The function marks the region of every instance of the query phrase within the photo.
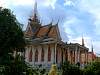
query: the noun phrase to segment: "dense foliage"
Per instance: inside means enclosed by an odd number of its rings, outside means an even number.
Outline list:
[[[25,43],[23,32],[21,26],[21,25],[17,20],[15,16],[11,11],[11,10],[4,8],[0,8],[0,75],[21,75],[25,74],[22,72],[25,72],[27,67],[27,65],[24,61],[24,58],[18,55],[17,54],[14,58],[13,54],[15,52],[13,51],[20,52],[24,51]]]
[[[0,68],[0,75],[25,75],[25,73],[28,67],[26,63],[24,61],[23,57],[22,57],[18,55],[17,55],[15,59],[8,64],[6,65],[1,65]]]
[[[67,61],[63,63],[62,66],[62,75],[81,75],[81,71],[79,67],[80,66],[72,65]]]
[[[17,50],[22,50],[24,48],[25,44],[24,38],[23,37],[23,33],[21,27],[21,25],[17,20],[15,16],[14,14],[13,16],[13,12],[12,14],[11,10],[3,8],[0,8],[0,57],[3,55],[10,53],[14,52],[12,51],[16,49]]]
[[[27,75],[48,75],[48,73],[46,69],[38,67],[29,67],[28,69],[27,67],[26,74]]]
[[[100,75],[100,62],[95,61],[97,62],[92,62],[92,63],[87,65],[84,70],[84,75]]]
[[[64,62],[62,65],[62,75],[100,75],[100,62],[94,61],[96,62],[93,62],[89,64],[88,64],[83,68],[80,67],[76,65],[69,64],[69,62]]]

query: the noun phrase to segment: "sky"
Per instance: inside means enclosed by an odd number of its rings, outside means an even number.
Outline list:
[[[38,14],[42,24],[45,25],[51,22],[53,22],[53,24],[56,24],[58,21],[59,19],[59,28],[62,39],[64,42],[73,43],[79,43],[81,44],[82,37],[83,37],[85,42],[85,46],[89,48],[90,50],[88,51],[91,51],[91,47],[93,44],[94,50],[94,51],[98,56],[100,53],[100,35],[100,13],[99,15],[100,9],[100,0],[36,0],[37,1],[38,9]],[[19,22],[23,24],[24,24],[23,30],[24,28],[24,31],[27,26],[28,20],[33,14],[35,0],[4,0],[0,0],[0,6],[5,7],[11,9],[16,16]]]

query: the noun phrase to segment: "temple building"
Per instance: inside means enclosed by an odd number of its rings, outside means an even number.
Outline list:
[[[41,24],[39,19],[38,16],[37,7],[37,3],[35,3],[34,12],[33,16],[29,19],[28,25],[24,34],[25,34],[25,38],[27,43],[25,53],[25,60],[31,64],[31,65],[35,66],[40,65],[44,67],[49,67],[52,65],[50,64],[56,63],[59,67],[61,63],[67,59],[66,56],[66,52],[64,51],[68,51],[66,49],[65,43],[60,40],[62,40],[60,34],[58,26],[58,23],[54,25],[53,26],[51,21],[51,23],[47,25],[43,25]]]
[[[36,2],[34,8],[34,13],[32,17],[30,17],[29,21],[28,19],[28,24],[26,29],[24,33],[24,35],[26,40],[27,46],[26,44],[25,57],[25,61],[29,63],[33,66],[35,66],[42,65],[40,66],[50,68],[51,64],[56,63],[59,68],[60,66],[60,64],[67,60],[72,64],[75,64],[79,62],[81,64],[87,64],[88,62],[88,57],[89,59],[88,52],[90,50],[86,47],[84,43],[84,39],[82,37],[82,45],[81,45],[77,43],[72,43],[68,44],[63,42],[61,38],[58,26],[58,24],[57,22],[54,26],[52,23],[52,22],[47,25],[42,25],[38,17],[37,4]]]

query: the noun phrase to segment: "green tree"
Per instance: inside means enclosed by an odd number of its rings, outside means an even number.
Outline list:
[[[15,16],[11,11],[11,10],[4,8],[0,8],[0,63],[2,63],[4,61],[10,58],[11,58],[11,52],[12,54],[14,50],[19,51],[19,50],[22,51],[24,50],[25,42],[23,35],[24,37],[23,32],[21,26],[21,25],[17,20]],[[6,57],[7,59],[5,59]]]
[[[15,16],[11,11],[11,10],[4,8],[0,8],[0,75],[24,75],[25,70],[27,69],[27,65],[24,60],[24,58],[18,55],[15,57],[13,56],[13,52],[15,51],[19,52],[23,52],[25,49],[24,50],[25,46],[25,42],[24,35],[22,30],[21,25],[17,20]]]

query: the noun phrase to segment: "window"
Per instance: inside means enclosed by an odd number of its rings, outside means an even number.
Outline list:
[[[29,53],[29,62],[32,62],[32,55],[33,57],[32,46],[31,49]]]
[[[35,62],[38,62],[38,50],[36,48],[35,55]]]
[[[48,61],[51,61],[51,53],[50,44],[48,47]]]
[[[41,61],[44,61],[44,50],[42,46],[41,57]]]

